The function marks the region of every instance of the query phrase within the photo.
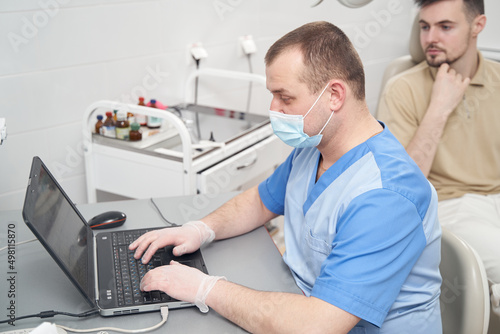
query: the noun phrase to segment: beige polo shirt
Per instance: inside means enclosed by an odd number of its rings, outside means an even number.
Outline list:
[[[449,117],[439,144],[428,178],[435,187],[441,200],[459,197],[467,193],[486,194],[500,193],[500,63],[485,59],[479,54],[479,68],[467,89],[463,100]],[[428,66],[425,61],[392,78],[387,84],[382,94],[376,116],[387,125],[389,129],[405,147],[413,137],[425,114],[430,101],[431,92],[437,70]]]

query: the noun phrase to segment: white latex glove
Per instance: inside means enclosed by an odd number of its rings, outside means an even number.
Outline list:
[[[194,252],[203,246],[211,242],[215,237],[214,231],[201,221],[191,221],[181,226],[151,231],[143,235],[133,242],[129,247],[130,250],[136,250],[134,256],[137,260],[142,256],[142,263],[148,263],[156,251],[161,248],[170,245],[174,245],[173,252],[174,256],[180,256],[184,254]]]
[[[141,282],[141,290],[146,291],[161,290],[173,298],[195,304],[204,314],[209,311],[208,307],[205,303],[206,298],[218,280],[222,279],[226,281],[226,277],[216,276],[210,276],[192,267],[187,266],[175,261],[171,261],[170,265],[162,266],[149,271],[144,277]]]
[[[215,237],[215,235],[214,231],[201,221],[191,221],[181,226],[184,228],[188,228],[195,229],[198,233],[200,241],[200,247],[201,247],[213,241]]]

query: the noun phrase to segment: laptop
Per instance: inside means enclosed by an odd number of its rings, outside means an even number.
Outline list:
[[[23,219],[27,225],[59,266],[86,300],[91,307],[98,309],[102,316],[111,316],[159,310],[163,306],[167,306],[171,309],[194,306],[193,304],[173,299],[161,291],[143,292],[138,288],[141,279],[148,270],[161,265],[169,263],[171,259],[196,268],[208,274],[201,251],[176,257],[172,253],[172,245],[159,250],[147,265],[143,265],[140,261],[133,259],[133,252],[128,250],[128,245],[139,236],[153,229],[122,230],[118,231],[106,230],[95,235],[84,218],[39,157],[34,157],[32,163],[23,209]]]

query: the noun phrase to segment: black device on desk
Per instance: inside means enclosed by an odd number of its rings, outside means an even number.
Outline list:
[[[124,224],[126,220],[126,216],[123,212],[117,211],[109,211],[100,214],[92,218],[88,221],[88,225],[94,230],[99,229],[105,229],[109,228],[118,227]]]
[[[143,265],[133,258],[133,252],[128,250],[128,245],[139,236],[153,229],[143,229],[101,232],[95,236],[89,225],[39,157],[34,157],[32,164],[23,210],[23,219],[48,252],[91,306],[99,309],[101,315],[110,316],[159,310],[163,306],[177,308],[193,306],[192,304],[176,300],[158,290],[151,293],[140,291],[139,286],[142,276],[149,270],[157,266],[169,263],[171,259],[195,267],[208,274],[201,251],[176,257],[172,253],[173,247],[166,247],[158,251],[149,264]]]

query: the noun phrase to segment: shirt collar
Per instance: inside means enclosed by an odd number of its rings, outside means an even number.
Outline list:
[[[484,86],[486,80],[484,66],[484,59],[482,53],[478,51],[478,67],[476,72],[474,76],[471,81],[470,85],[480,86]],[[430,73],[433,80],[435,80],[438,69],[439,68],[429,66]]]

